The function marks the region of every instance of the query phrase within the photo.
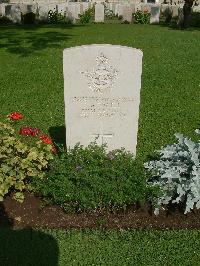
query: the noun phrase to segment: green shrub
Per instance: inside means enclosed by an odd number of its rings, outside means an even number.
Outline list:
[[[86,24],[90,22],[91,22],[91,20],[94,14],[94,8],[90,8],[86,10],[83,14],[79,14],[80,23],[82,24]]]
[[[32,13],[34,12],[30,12],[28,13],[22,14],[22,22],[25,24],[35,24],[36,20],[36,14]]]
[[[53,24],[60,23],[72,24],[72,22],[68,17],[67,19],[66,12],[63,13],[65,14],[58,13],[57,9],[56,11],[54,11],[50,10],[48,13],[48,17],[49,23]]]
[[[150,13],[146,11],[142,11],[138,10],[137,12],[133,14],[134,23],[139,24],[149,24],[150,22]]]
[[[12,116],[10,116],[11,121],[5,122],[0,122],[0,201],[3,201],[4,196],[9,192],[14,191],[14,197],[17,201],[22,202],[24,198],[23,191],[28,185],[28,178],[32,177],[37,178],[44,178],[44,171],[47,167],[50,160],[53,159],[52,148],[52,144],[48,145],[47,141],[50,141],[50,137],[49,140],[46,135],[42,135],[39,140],[37,137],[39,130],[28,127],[24,127],[19,130],[17,129],[15,120],[22,119],[14,116],[12,121]],[[28,141],[30,137],[32,141]],[[15,114],[20,114],[18,113],[12,113]],[[31,134],[31,138],[29,132]]]
[[[105,6],[104,10],[105,16],[106,18],[111,19],[115,18],[115,16],[114,12]]]
[[[4,24],[2,25],[7,24],[9,24],[13,22],[8,18],[4,16],[0,16],[0,24]]]
[[[191,21],[191,26],[196,27],[200,27],[200,12],[192,12]]]
[[[36,191],[41,193],[45,197],[55,203],[61,205],[64,209],[76,211],[107,207],[125,207],[126,205],[135,203],[138,201],[144,201],[147,193],[146,178],[144,168],[142,164],[136,162],[131,154],[122,149],[107,153],[106,152],[106,146],[98,146],[94,143],[92,143],[86,148],[78,144],[72,149],[67,151],[62,150],[60,154],[50,165],[50,169],[45,180],[33,179],[32,186]]]

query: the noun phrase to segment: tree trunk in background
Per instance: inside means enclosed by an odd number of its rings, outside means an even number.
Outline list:
[[[187,28],[190,26],[191,15],[192,13],[192,8],[194,0],[185,0],[185,2],[183,8],[183,21],[182,28],[186,29]]]

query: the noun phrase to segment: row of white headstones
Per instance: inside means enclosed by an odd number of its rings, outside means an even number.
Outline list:
[[[24,14],[29,12],[38,13],[40,20],[48,20],[48,13],[50,10],[55,11],[62,14],[62,15],[66,14],[68,18],[74,21],[79,18],[79,14],[82,14],[93,5],[88,2],[77,3],[69,2],[70,3],[52,4],[35,4],[31,5],[27,4],[0,4],[0,15],[5,16],[12,20],[15,23],[21,23],[21,13]],[[122,16],[124,21],[131,22],[132,18],[132,14],[138,10],[145,11],[145,10],[151,13],[150,23],[159,23],[160,12],[167,10],[171,12],[172,16],[178,16],[178,10],[180,6],[176,6],[152,4],[141,4],[143,3],[137,4],[121,4],[111,3],[106,5],[109,10],[112,10],[115,15]],[[95,22],[104,22],[105,12],[104,13],[105,5],[99,3],[95,5]]]
[[[85,146],[95,141],[99,145],[106,144],[108,151],[116,149],[124,148],[136,155],[136,152],[140,99],[142,67],[142,60],[143,54],[141,50],[117,45],[104,45],[94,44],[92,45],[82,46],[65,49],[63,53],[64,92],[65,104],[66,136],[66,141],[67,147],[73,148],[78,142]]]

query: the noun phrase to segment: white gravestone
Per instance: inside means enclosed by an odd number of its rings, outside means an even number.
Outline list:
[[[119,4],[118,9],[118,16],[123,16],[124,5],[123,4]]]
[[[95,22],[104,22],[104,5],[100,3],[99,3],[95,5]]]
[[[160,6],[152,6],[151,9],[150,24],[157,24],[159,23],[160,15]]]
[[[40,5],[38,5],[39,20],[43,21],[47,21],[48,19],[48,15],[49,9],[48,5],[44,4]]]
[[[81,12],[80,3],[76,2],[70,2],[68,5],[67,10],[68,8],[68,15],[71,20],[76,21],[74,20],[79,19],[79,14],[81,14]]]
[[[116,4],[115,7],[114,13],[116,17],[117,14],[118,16],[119,4]]]
[[[89,3],[87,2],[82,2],[83,12],[83,13],[87,10],[89,9]]]
[[[0,3],[0,16],[5,16],[5,8],[6,4],[2,3],[1,5]]]
[[[108,150],[118,149],[122,147],[136,154],[138,124],[142,67],[142,51],[137,49],[115,45],[88,45],[65,49],[63,53],[64,61],[63,69],[64,73],[65,120],[66,122],[66,141],[67,147],[72,147],[79,142],[86,147],[91,142],[96,141],[99,146],[107,142]]]
[[[62,4],[57,4],[57,10],[59,14],[66,15],[67,9],[67,3],[60,3]]]
[[[6,5],[5,8],[5,16],[10,19],[13,23],[20,23],[21,21],[21,13],[20,6],[16,4],[17,5],[13,4],[15,5]]]
[[[125,6],[123,10],[123,21],[128,21],[130,24],[132,21],[132,12],[133,14],[132,9],[130,6]]]
[[[173,19],[174,17],[178,17],[178,12],[179,6],[175,5],[173,5],[171,6],[172,14]]]

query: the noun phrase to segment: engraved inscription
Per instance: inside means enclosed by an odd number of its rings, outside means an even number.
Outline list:
[[[97,66],[94,67],[92,71],[82,71],[79,73],[84,74],[84,75],[87,79],[88,84],[90,89],[94,92],[104,93],[105,92],[110,91],[113,87],[113,85],[119,71],[109,64],[109,60],[103,53],[99,53],[101,54],[96,58]]]
[[[105,98],[99,97],[73,97],[72,99],[74,103],[78,103],[78,105],[80,113],[80,117],[89,118],[87,117],[92,117],[92,116],[97,118],[118,116],[123,117],[127,115],[127,113],[123,105],[123,103],[132,102],[134,101],[134,99],[130,97],[113,98],[109,98],[103,97]]]

